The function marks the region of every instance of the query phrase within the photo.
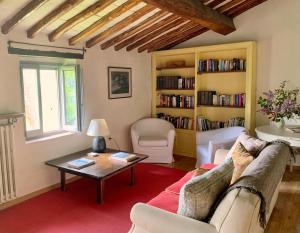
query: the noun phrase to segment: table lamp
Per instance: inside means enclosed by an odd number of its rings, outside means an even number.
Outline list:
[[[106,148],[105,136],[109,136],[110,134],[108,126],[105,119],[92,119],[89,126],[87,133],[88,136],[92,136],[94,137],[93,140],[92,148],[93,152],[100,153],[101,153],[105,152]]]

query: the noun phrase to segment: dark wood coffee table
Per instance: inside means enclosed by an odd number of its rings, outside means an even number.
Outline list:
[[[86,167],[82,169],[75,169],[68,167],[67,162],[84,157],[86,157],[87,153],[91,152],[91,150],[86,150],[67,155],[59,158],[47,161],[46,164],[47,165],[55,167],[60,171],[61,179],[61,190],[66,191],[65,187],[66,173],[89,178],[96,180],[96,185],[97,203],[100,204],[103,202],[104,182],[107,179],[117,174],[126,170],[130,170],[131,175],[130,178],[130,185],[133,185],[135,182],[135,174],[134,169],[137,163],[149,157],[145,155],[135,154],[139,157],[133,161],[128,163],[116,160],[111,158],[111,154],[119,151],[108,149],[106,152],[101,154],[97,157],[88,157],[89,159],[93,159],[96,163],[90,166]]]

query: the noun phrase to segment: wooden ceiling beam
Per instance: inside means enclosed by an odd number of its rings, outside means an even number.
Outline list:
[[[247,0],[233,0],[223,5],[216,10],[220,12],[223,13],[228,10],[241,3]]]
[[[190,32],[194,30],[191,30],[189,31],[186,36],[183,37],[178,39],[170,44],[169,43],[166,47],[160,48],[158,49],[163,50],[167,50],[174,47],[175,46],[184,42],[200,35],[210,30],[206,28],[201,28],[193,32]],[[151,50],[148,50],[148,52],[151,52]]]
[[[70,45],[74,45],[81,41],[85,39],[107,24],[112,20],[118,17],[127,11],[141,2],[140,0],[129,0],[109,13],[104,16],[81,32],[69,39],[69,43]]]
[[[221,34],[225,35],[230,33],[236,30],[232,18],[226,16],[216,11],[205,5],[199,0],[177,0],[174,4],[174,0],[143,0],[146,2],[155,6],[159,8],[173,13],[177,15],[190,20],[194,22],[210,29]]]
[[[55,41],[65,33],[71,29],[78,24],[84,21],[107,7],[112,4],[115,0],[100,0],[95,3],[68,20],[52,32],[49,35],[49,41]]]
[[[131,28],[116,36],[102,44],[101,45],[101,49],[103,50],[108,48],[135,34],[140,31],[141,31],[151,25],[169,14],[168,12],[162,11],[160,9],[160,11],[151,16],[135,26]]]
[[[206,5],[209,6],[207,7],[213,8],[219,5],[225,1],[226,0],[215,0]]]
[[[173,14],[163,19],[149,27],[138,33],[128,38],[115,46],[115,50],[117,51],[125,47],[142,38],[150,33],[167,24],[179,18],[179,17]]]
[[[141,9],[137,11],[132,14],[111,27],[104,31],[87,41],[86,46],[88,48],[89,48],[97,44],[106,39],[115,33],[125,28],[132,23],[149,13],[155,9],[156,8],[151,5],[146,5]]]
[[[70,10],[75,7],[82,2],[84,1],[82,0],[67,0],[61,4],[47,15],[40,20],[35,24],[28,30],[27,31],[27,37],[30,38],[34,38],[38,33],[44,29],[50,24],[66,13]]]
[[[268,0],[248,0],[241,3],[235,7],[226,12],[223,12],[227,15],[233,18],[237,16],[254,7]]]
[[[158,36],[168,31],[173,28],[177,27],[182,24],[187,22],[188,21],[182,18],[179,18],[168,24],[164,25],[157,30],[150,33],[146,36],[137,41],[130,45],[125,49],[128,51],[130,51],[152,40]]]
[[[167,33],[159,37],[154,39],[155,40],[150,41],[137,49],[139,53],[154,47],[164,46],[166,45],[173,40],[175,36],[176,37],[186,31],[197,26],[201,27],[203,26],[198,25],[193,22],[188,22],[179,28],[175,28]]]
[[[19,11],[11,18],[4,23],[1,28],[1,32],[4,34],[6,34],[10,32],[17,24],[21,22],[27,17],[44,4],[50,0],[32,0],[24,7]]]

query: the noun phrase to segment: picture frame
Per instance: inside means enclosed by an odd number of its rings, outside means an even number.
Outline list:
[[[123,67],[108,67],[108,98],[111,99],[128,98],[132,97],[132,70],[131,68]]]

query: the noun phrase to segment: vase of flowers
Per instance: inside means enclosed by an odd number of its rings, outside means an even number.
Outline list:
[[[284,81],[280,84],[279,88],[274,91],[269,90],[268,92],[264,92],[262,97],[260,96],[257,103],[260,107],[259,112],[267,116],[270,120],[272,125],[274,125],[279,128],[282,128],[284,125],[284,118],[290,119],[295,115],[299,115],[300,111],[300,106],[297,102],[297,97],[299,93],[299,87],[291,90],[286,88],[287,82],[289,81]]]

